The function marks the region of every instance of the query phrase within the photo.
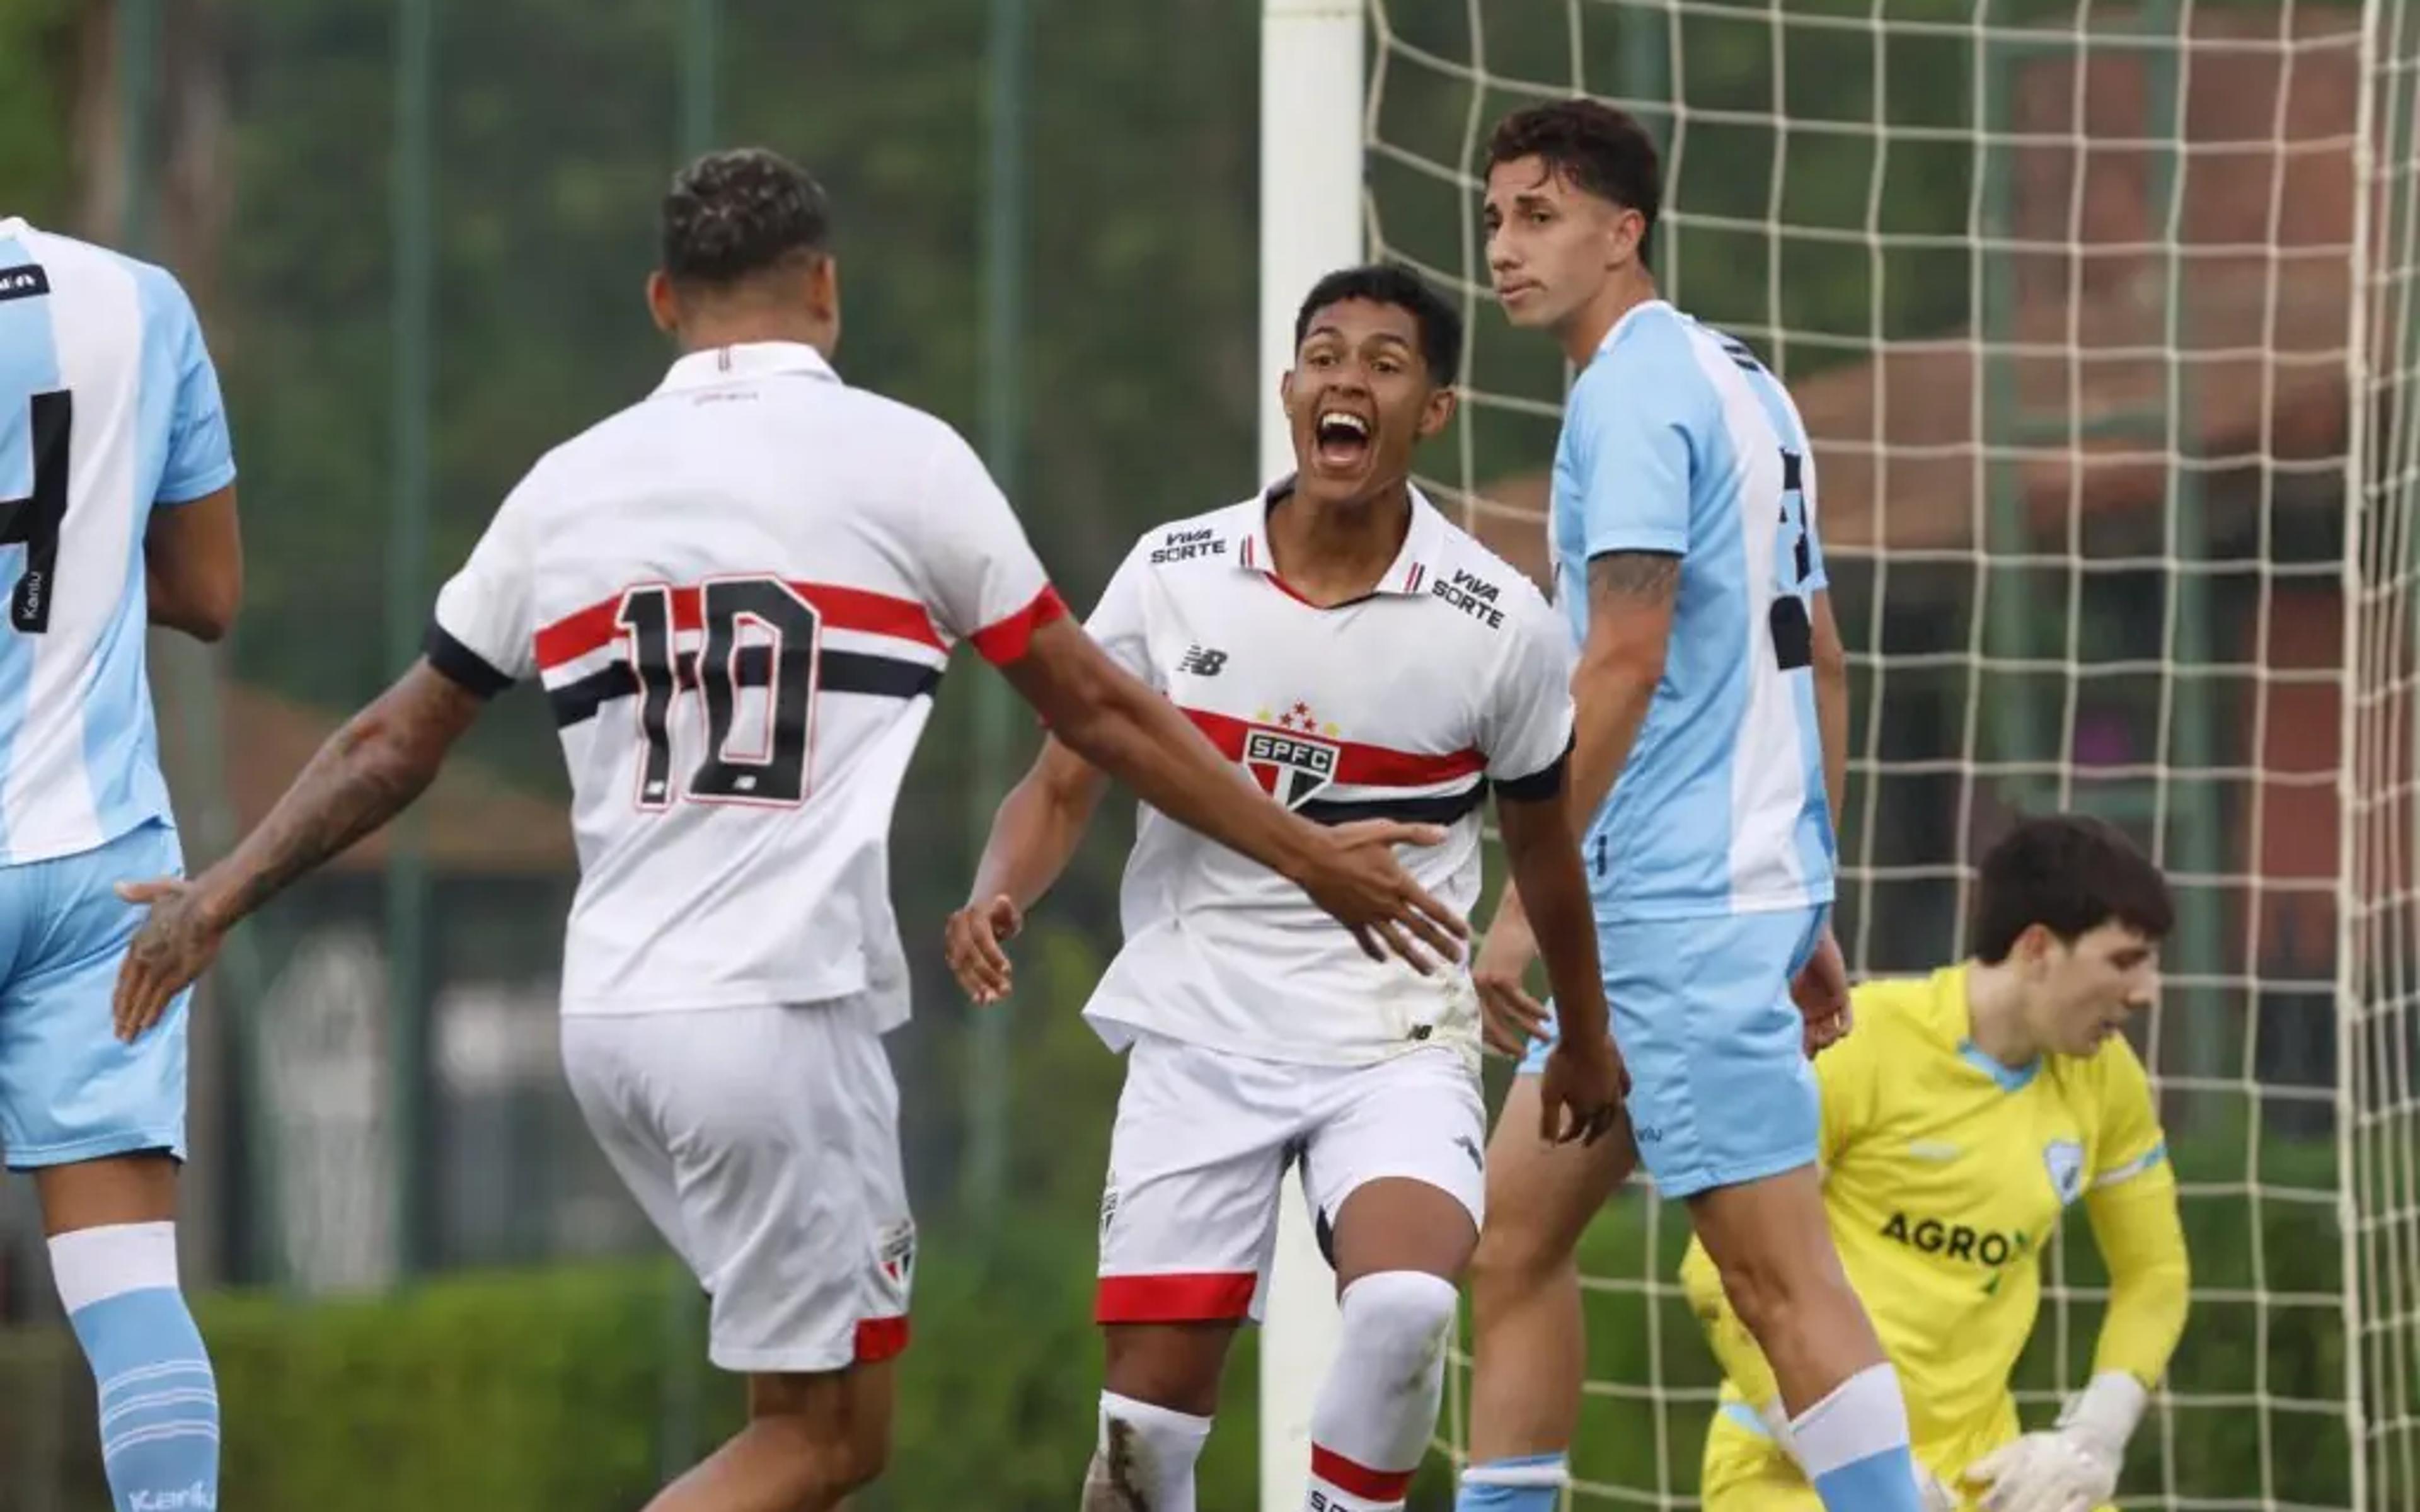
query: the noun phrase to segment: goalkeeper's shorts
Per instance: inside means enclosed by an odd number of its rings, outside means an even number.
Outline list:
[[[1704,918],[1616,921],[1600,927],[1600,954],[1614,1036],[1633,1081],[1627,1106],[1639,1156],[1663,1196],[1672,1197],[1752,1181],[1813,1164],[1817,1157],[1820,1098],[1812,1068],[1804,1052],[1804,1021],[1790,996],[1790,984],[1821,940],[1828,906]],[[1521,1067],[1525,1073],[1542,1069],[1552,1040],[1534,1046]]]

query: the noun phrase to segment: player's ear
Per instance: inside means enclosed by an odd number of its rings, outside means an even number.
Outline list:
[[[836,256],[826,255],[814,259],[807,271],[806,296],[811,310],[817,318],[837,325],[840,312],[840,288]]]
[[[669,334],[677,331],[680,311],[677,292],[667,274],[661,269],[651,270],[645,283],[644,295],[651,317],[658,329]]]
[[[1295,371],[1290,365],[1287,370],[1281,374],[1279,386],[1281,410],[1291,416],[1294,407],[1294,392]]]
[[[1441,385],[1431,392],[1426,400],[1416,431],[1416,439],[1425,440],[1441,433],[1450,422],[1458,407],[1458,391],[1450,385]]]

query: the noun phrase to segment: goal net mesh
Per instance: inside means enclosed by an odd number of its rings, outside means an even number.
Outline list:
[[[1838,929],[1858,974],[1923,970],[1962,951],[1972,862],[2019,813],[2073,808],[2120,823],[2169,870],[2180,910],[2161,998],[2140,1039],[2161,1093],[2195,1270],[2193,1320],[2130,1456],[2120,1499],[2131,1507],[2420,1506],[2420,931],[2413,909],[2414,478],[2420,477],[2414,124],[2420,8],[2396,3],[2040,0],[1373,0],[1365,168],[1367,244],[1460,294],[1471,333],[1461,419],[1424,455],[1425,484],[1511,561],[1543,576],[1547,469],[1570,370],[1545,337],[1510,330],[1490,301],[1477,208],[1488,128],[1511,107],[1585,92],[1639,115],[1667,156],[1655,271],[1674,302],[1747,342],[1792,386],[1816,443],[1835,608],[1853,654],[1853,722]],[[1675,1283],[1686,1221],[1640,1181],[1598,1219],[1584,1247],[1591,1363],[1570,1500],[1577,1505],[1692,1506],[1717,1376]],[[2080,1214],[2045,1256],[2047,1298],[2017,1385],[2029,1427],[2086,1379],[2106,1282]],[[1467,1424],[1459,1370],[1443,1430],[1456,1456]]]

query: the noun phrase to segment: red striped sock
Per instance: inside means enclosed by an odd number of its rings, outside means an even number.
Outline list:
[[[1400,1470],[1381,1470],[1366,1466],[1315,1443],[1311,1450],[1311,1482],[1307,1505],[1309,1512],[1396,1512],[1404,1506],[1418,1467]]]

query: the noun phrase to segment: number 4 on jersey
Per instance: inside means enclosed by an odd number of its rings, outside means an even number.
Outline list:
[[[26,549],[23,571],[10,596],[9,625],[22,633],[43,634],[49,631],[60,542],[68,508],[72,401],[65,391],[31,394],[30,424],[32,491],[28,497],[0,501],[0,545],[24,545]]]
[[[706,751],[677,795],[690,801],[794,805],[808,792],[808,759],[820,651],[820,619],[815,609],[778,578],[758,577],[710,580],[688,602],[696,604],[706,637],[701,652],[675,654],[675,621],[685,596],[661,584],[631,588],[616,611],[630,666],[639,683],[642,748],[636,803],[643,810],[662,811],[674,803],[674,712],[682,691],[699,689],[706,705]],[[752,740],[738,729],[741,690],[767,688],[764,711]],[[752,629],[759,639],[742,640]]]

